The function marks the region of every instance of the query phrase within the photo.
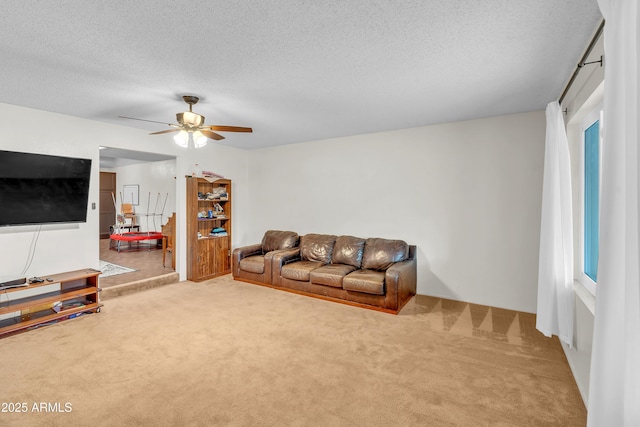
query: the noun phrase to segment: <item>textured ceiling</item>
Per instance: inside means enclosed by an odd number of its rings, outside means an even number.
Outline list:
[[[248,149],[543,109],[548,102],[558,98],[601,19],[596,0],[312,0],[247,0],[225,1],[199,0],[107,0],[100,2],[81,0],[23,0],[3,3],[0,24],[0,102],[156,131],[168,126],[120,119],[121,115],[174,123],[176,113],[186,109],[180,95],[193,93],[202,99],[193,109],[206,117],[206,124],[253,126],[254,134],[225,133],[227,139],[216,143]]]

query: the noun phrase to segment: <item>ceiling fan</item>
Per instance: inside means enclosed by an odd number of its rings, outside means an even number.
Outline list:
[[[171,129],[149,133],[152,135],[179,132],[174,138],[175,143],[182,147],[188,147],[191,140],[194,145],[197,149],[207,144],[207,139],[220,140],[224,139],[225,137],[215,132],[252,132],[252,128],[247,127],[212,125],[204,125],[205,117],[192,111],[193,105],[197,104],[200,99],[196,96],[185,95],[181,97],[189,106],[189,110],[176,114],[177,124],[156,121],[136,118],[123,116],[118,116],[122,118],[157,123],[165,124],[173,128]]]

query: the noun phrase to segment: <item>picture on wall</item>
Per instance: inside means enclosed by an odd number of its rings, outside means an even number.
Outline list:
[[[125,204],[139,205],[139,185],[135,184],[136,185],[123,185],[123,192],[122,199]]]

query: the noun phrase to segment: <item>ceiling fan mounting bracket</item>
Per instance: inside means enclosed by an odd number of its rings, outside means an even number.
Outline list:
[[[200,97],[188,95],[184,95],[182,98],[189,106],[189,111],[192,111],[192,106],[198,103]]]

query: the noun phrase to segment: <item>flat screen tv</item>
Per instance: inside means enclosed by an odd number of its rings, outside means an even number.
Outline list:
[[[86,222],[91,168],[91,159],[75,158],[0,150],[0,226],[60,223],[69,223]]]

